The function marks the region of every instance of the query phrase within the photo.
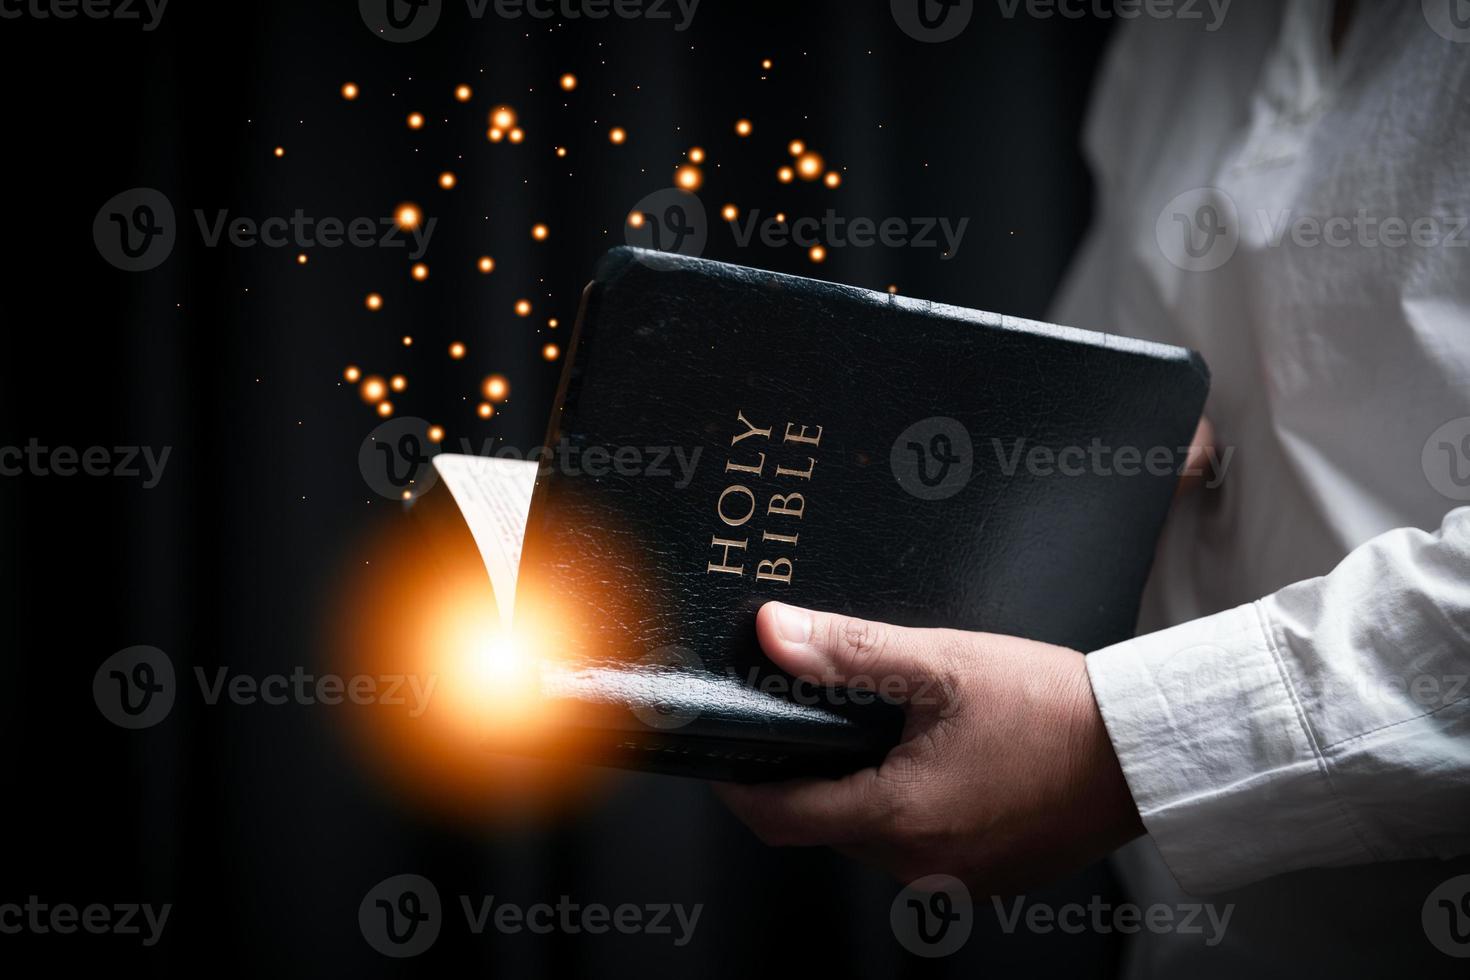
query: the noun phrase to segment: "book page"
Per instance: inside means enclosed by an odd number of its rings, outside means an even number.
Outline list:
[[[434,465],[466,520],[491,580],[502,623],[507,629],[511,624],[519,562],[538,465],[535,461],[439,453],[434,459]]]

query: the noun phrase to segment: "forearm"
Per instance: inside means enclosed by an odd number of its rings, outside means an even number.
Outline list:
[[[1287,870],[1470,852],[1470,639],[1470,509],[1452,513],[1437,536],[1404,528],[1363,545],[1327,576],[1294,585],[1263,600],[1093,653],[1087,660],[1095,694],[1145,826],[1183,887],[1198,894],[1222,890]]]

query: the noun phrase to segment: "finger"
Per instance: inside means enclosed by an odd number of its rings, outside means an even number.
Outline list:
[[[1214,457],[1216,446],[1216,434],[1212,423],[1208,417],[1202,416],[1192,439],[1188,452],[1185,464],[1175,491],[1176,496],[1194,492],[1204,481],[1207,465]]]
[[[892,801],[881,793],[876,769],[868,768],[838,780],[804,779],[762,784],[716,784],[715,791],[729,807],[764,843],[773,846],[847,845],[870,839],[874,836],[892,811]]]
[[[800,679],[828,685],[870,690],[896,701],[915,700],[918,692],[929,692],[949,676],[955,642],[950,631],[906,628],[830,613],[814,611],[770,601],[760,609],[757,618],[757,636],[764,651],[780,667]]]

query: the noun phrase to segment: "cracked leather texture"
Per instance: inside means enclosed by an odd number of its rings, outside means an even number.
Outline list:
[[[785,696],[790,684],[759,651],[754,635],[754,612],[770,599],[909,626],[939,626],[1013,634],[1090,651],[1131,636],[1139,598],[1175,483],[1174,474],[1050,473],[1023,464],[1006,474],[1018,438],[1031,447],[1188,447],[1208,389],[1208,372],[1189,351],[708,261],[623,248],[608,253],[586,291],[547,441],[552,448],[564,439],[580,461],[597,447],[609,453],[606,466],[546,467],[534,494],[522,563],[522,603],[550,609],[562,662],[547,694],[572,706],[591,761],[709,778],[766,779],[850,771],[878,760],[897,739],[902,719],[891,705]],[[911,425],[937,417],[954,419],[973,444],[970,480],[946,499],[921,499],[902,487],[889,460],[896,441]],[[739,527],[720,519],[720,495],[733,484],[749,488],[756,513]],[[743,575],[709,572],[723,557],[711,537],[748,538]],[[688,486],[670,455],[666,475],[644,471],[665,446],[699,454]],[[754,580],[755,563],[780,556],[793,559],[791,582]],[[769,497],[795,491],[805,496],[802,518],[768,514]],[[822,432],[819,445],[782,442],[788,424]],[[724,514],[739,519],[748,508],[744,491],[732,491]],[[745,427],[736,414],[773,433],[730,444]],[[727,470],[727,463],[753,465],[760,450],[768,455],[761,475]],[[639,449],[641,465],[612,465],[620,446]],[[774,476],[775,465],[803,471],[813,458],[810,479]],[[764,532],[799,535],[796,546],[760,541]]]

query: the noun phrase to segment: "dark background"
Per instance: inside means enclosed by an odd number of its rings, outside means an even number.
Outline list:
[[[92,703],[91,677],[108,654],[138,643],[163,648],[181,674],[222,665],[251,674],[329,669],[332,618],[353,596],[346,585],[408,518],[363,484],[357,447],[379,420],[340,379],[346,363],[411,378],[398,411],[442,423],[450,434],[532,448],[542,435],[561,363],[541,360],[542,343],[565,340],[581,286],[638,198],[662,187],[693,144],[711,154],[701,195],[713,215],[726,200],[771,213],[970,218],[962,249],[948,262],[934,249],[835,249],[819,268],[798,249],[741,248],[717,225],[706,256],[1019,315],[1042,316],[1088,218],[1090,193],[1077,136],[1107,22],[1006,18],[985,2],[957,41],[921,44],[897,29],[886,2],[705,0],[687,33],[664,21],[474,21],[453,1],[428,39],[393,45],[371,35],[352,2],[171,2],[156,32],[118,21],[0,20],[7,200],[0,300],[0,444],[172,446],[161,485],[110,477],[0,478],[1,734],[5,751],[0,901],[174,903],[159,946],[120,936],[0,936],[0,969],[37,957],[48,965],[137,965],[168,973],[360,975],[474,969],[505,976],[802,970],[850,976],[1107,974],[1115,952],[1095,936],[999,937],[982,908],[980,933],[960,955],[932,964],[905,955],[887,926],[896,884],[824,852],[767,851],[696,782],[598,772],[528,813],[504,806],[513,785],[476,821],[472,805],[422,797],[379,771],[342,731],[344,707],[207,705],[184,692],[164,723],[136,733],[111,726]],[[437,218],[426,283],[412,283],[402,249],[316,249],[300,268],[293,249],[205,247],[192,214],[382,216],[407,199]],[[689,948],[652,936],[473,936],[455,923],[459,893],[519,901],[705,903]],[[436,881],[451,920],[431,952],[401,963],[374,953],[357,929],[357,904],[375,882],[405,871]],[[101,259],[90,230],[103,201],[137,185],[162,190],[178,212],[179,242],[169,259],[151,272],[123,273]],[[846,173],[841,190],[776,184],[787,140],[801,137]],[[516,106],[528,135],[521,147],[485,141],[485,113],[499,101]],[[514,396],[493,421],[474,418],[477,381],[492,370],[509,377]],[[1108,883],[1097,873],[1052,894],[1086,898]],[[443,356],[455,339],[471,349],[463,363]],[[493,276],[473,270],[478,254],[496,256]],[[460,177],[453,192],[434,184],[443,168]],[[628,144],[609,146],[608,126],[626,127]],[[555,82],[569,70],[581,83],[569,96]],[[748,141],[731,131],[741,116],[756,124]],[[372,289],[387,301],[376,315],[362,307]],[[430,121],[414,133],[402,121],[414,109]],[[534,221],[552,228],[549,242],[531,242]],[[511,312],[523,295],[536,305],[525,320]],[[348,79],[363,91],[351,104],[338,95]],[[450,97],[460,82],[475,89],[467,105]]]

